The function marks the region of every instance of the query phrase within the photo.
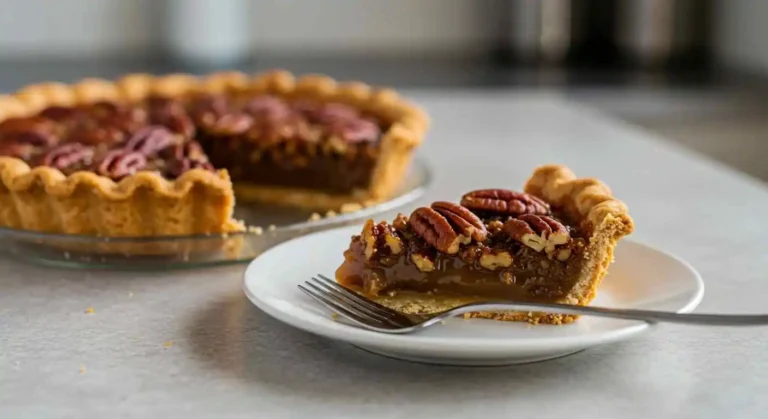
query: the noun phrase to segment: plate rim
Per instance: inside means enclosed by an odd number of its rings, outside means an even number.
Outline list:
[[[554,347],[588,347],[620,340],[650,329],[654,324],[622,320],[615,320],[628,323],[614,330],[566,336],[517,337],[513,339],[500,339],[424,336],[417,334],[398,335],[378,333],[327,319],[311,319],[307,321],[303,318],[290,315],[270,304],[268,299],[261,298],[250,291],[248,283],[257,261],[279,248],[311,236],[348,230],[354,235],[354,229],[361,227],[352,225],[317,232],[289,240],[269,249],[250,262],[243,273],[242,289],[249,300],[258,308],[277,320],[291,326],[317,335],[358,345],[399,349],[423,350],[429,348],[436,351],[442,348],[468,353],[487,352],[498,352],[514,350],[550,350]],[[630,243],[672,259],[692,274],[693,284],[693,293],[682,307],[677,309],[676,313],[687,313],[693,311],[702,301],[705,290],[705,284],[699,272],[688,262],[674,254],[635,239],[623,239],[621,243]]]

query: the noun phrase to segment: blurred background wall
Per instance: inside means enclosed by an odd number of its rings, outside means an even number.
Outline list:
[[[456,54],[468,56],[483,52],[507,32],[512,35],[528,22],[526,16],[507,23],[507,27],[499,27],[506,9],[515,8],[519,11],[539,7],[552,13],[571,13],[588,2],[584,0],[511,0],[507,1],[443,0],[262,0],[256,1],[238,0],[0,0],[0,58],[24,58],[143,54],[165,51],[172,37],[168,32],[172,24],[168,9],[183,3],[185,11],[197,8],[204,14],[213,9],[227,9],[243,16],[242,42],[249,54],[289,55],[358,54]],[[712,5],[712,22],[706,33],[716,60],[727,65],[762,71],[768,70],[768,43],[764,42],[767,37],[768,2],[761,0],[715,0]],[[634,16],[639,23],[617,21],[615,33],[633,25],[664,25],[665,20],[680,20],[692,7],[689,3],[710,3],[705,0],[684,1],[672,0],[619,0],[591,2],[594,9],[616,8],[622,2],[627,11],[616,10],[616,15]],[[676,16],[670,16],[664,5],[678,2],[689,9],[679,8]],[[215,27],[215,15],[209,24]]]
[[[0,92],[11,91],[23,85],[44,80],[72,81],[91,76],[109,78],[136,71],[160,73],[182,71],[202,73],[218,68],[232,68],[250,72],[277,67],[299,72],[320,72],[342,79],[361,79],[374,84],[423,88],[523,88],[531,86],[554,90],[579,104],[592,106],[660,133],[666,137],[768,181],[764,156],[768,155],[768,108],[764,99],[768,85],[768,0],[0,0]]]

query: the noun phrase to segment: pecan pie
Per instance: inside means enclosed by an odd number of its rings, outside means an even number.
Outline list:
[[[367,221],[360,235],[354,236],[335,275],[340,283],[406,313],[434,312],[472,301],[506,299],[530,302],[554,302],[586,306],[595,296],[596,290],[612,261],[614,248],[620,238],[632,232],[633,223],[624,204],[613,197],[608,187],[596,179],[577,179],[567,167],[551,165],[539,167],[525,185],[525,193],[502,189],[476,190],[463,195],[458,203],[439,202],[414,210],[410,216],[398,215],[392,223]],[[558,324],[572,322],[576,316],[540,313],[503,312],[497,313],[473,313],[468,316],[503,320]]]
[[[390,90],[373,88],[360,83],[337,83],[328,77],[313,75],[296,78],[287,72],[276,71],[253,77],[238,73],[220,73],[201,78],[184,75],[157,77],[135,74],[114,82],[90,79],[71,86],[55,83],[34,85],[0,99],[0,225],[40,231],[108,236],[141,236],[224,233],[245,228],[232,217],[234,198],[322,209],[337,209],[349,203],[373,202],[388,198],[398,187],[415,148],[423,138],[429,121],[423,112]]]

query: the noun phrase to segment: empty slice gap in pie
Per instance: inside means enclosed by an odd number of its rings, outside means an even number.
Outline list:
[[[432,313],[473,301],[506,300],[587,305],[595,297],[597,288],[613,259],[614,248],[619,240],[633,231],[633,223],[624,204],[613,197],[610,191],[601,181],[594,179],[577,179],[568,168],[558,165],[540,166],[525,185],[524,192],[502,189],[475,190],[463,195],[458,203],[439,201],[417,209],[410,216],[398,215],[392,223],[367,221],[360,235],[354,236],[335,275],[338,282],[395,309],[408,313]],[[577,316],[558,314],[515,312],[479,312],[467,316],[502,320],[557,324],[573,322]]]
[[[361,83],[339,83],[325,76],[310,75],[297,78],[281,70],[251,77],[238,73],[219,73],[200,78],[187,75],[154,76],[139,74],[129,75],[115,82],[90,78],[73,85],[47,83],[29,86],[12,95],[0,96],[0,226],[50,232],[110,236],[147,236],[221,233],[241,230],[245,227],[232,218],[235,194],[242,201],[260,201],[321,210],[353,208],[390,198],[404,178],[412,153],[422,140],[429,123],[425,113],[390,90],[373,88]]]

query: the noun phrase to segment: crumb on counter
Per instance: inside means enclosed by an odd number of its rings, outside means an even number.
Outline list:
[[[86,373],[86,367],[85,365],[81,365],[79,369],[79,372],[81,375]]]
[[[173,346],[173,342],[171,341],[167,341],[163,343],[163,345],[165,348],[169,348]]]
[[[262,227],[258,226],[249,226],[247,229],[249,233],[251,233],[257,235],[257,236],[263,234],[264,230]]]
[[[322,219],[322,217],[319,213],[315,212],[311,214],[309,218],[309,221],[317,221],[321,219]]]
[[[84,310],[84,313],[89,314],[93,314],[95,313],[95,309],[93,307],[89,307]]]
[[[270,224],[267,229],[269,231],[273,231],[277,229],[276,225],[272,224]]]

